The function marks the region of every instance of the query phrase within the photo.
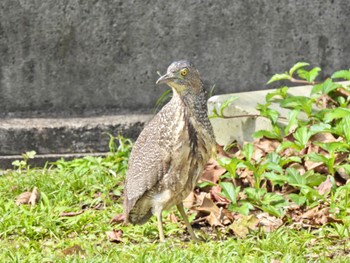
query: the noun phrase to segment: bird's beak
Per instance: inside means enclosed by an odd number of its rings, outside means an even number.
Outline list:
[[[166,74],[160,77],[156,82],[157,85],[162,84],[166,84],[175,79],[175,76],[174,75],[170,73],[166,73]]]

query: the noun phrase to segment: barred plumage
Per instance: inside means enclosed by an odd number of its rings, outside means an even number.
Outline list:
[[[215,141],[213,131],[207,115],[207,106],[204,89],[198,72],[189,61],[178,61],[171,64],[168,68],[167,73],[158,80],[157,84],[167,83],[173,90],[173,97],[146,126],[135,143],[130,157],[124,192],[124,208],[127,222],[135,224],[144,224],[153,214],[157,216],[160,241],[164,240],[162,221],[162,211],[176,204],[193,239],[196,239],[183,208],[182,202],[194,188],[207,162],[215,151]]]

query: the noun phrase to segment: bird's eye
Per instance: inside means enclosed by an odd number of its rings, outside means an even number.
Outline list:
[[[188,72],[188,70],[186,69],[182,69],[181,71],[181,75],[184,76],[186,76]]]

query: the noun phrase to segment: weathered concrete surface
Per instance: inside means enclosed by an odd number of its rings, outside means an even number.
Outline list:
[[[157,1],[89,0],[85,1],[69,0],[53,1],[0,0],[0,117],[96,116],[102,114],[120,114],[132,112],[150,112],[156,100],[165,89],[154,85],[157,78],[156,70],[164,72],[169,63],[176,59],[189,58],[196,64],[208,86],[216,84],[218,94],[260,89],[264,89],[266,81],[274,73],[286,70],[297,61],[303,60],[324,68],[325,76],[338,69],[350,68],[350,29],[349,25],[350,9],[350,0],[298,0],[192,1]]]
[[[108,152],[109,134],[116,136],[122,134],[129,138],[136,139],[145,124],[153,115],[130,115],[128,116],[113,116],[65,119],[59,118],[25,119],[4,119],[0,120],[0,156],[11,155],[17,155],[27,151],[34,150],[39,154],[93,153],[100,152]]]
[[[245,142],[250,142],[254,140],[252,136],[253,133],[259,130],[271,130],[272,126],[269,120],[261,117],[257,118],[251,116],[259,115],[259,112],[256,108],[257,104],[266,104],[265,96],[273,90],[262,90],[260,91],[244,92],[240,93],[219,95],[211,97],[208,102],[209,115],[212,115],[214,108],[219,109],[224,102],[232,96],[236,97],[236,100],[231,103],[224,111],[224,116],[233,117],[240,116],[236,118],[212,118],[211,121],[216,139],[217,142],[221,145],[228,145],[235,141],[236,141],[241,145]],[[288,89],[288,94],[294,96],[310,96],[312,86],[307,85],[305,86],[299,86]],[[277,110],[282,118],[288,118],[289,109],[281,108],[278,103],[272,103],[270,107],[275,110]],[[340,82],[343,86],[350,86],[350,81]],[[282,125],[287,124],[286,120],[280,119],[278,122]],[[301,113],[298,118],[307,118],[307,116]]]

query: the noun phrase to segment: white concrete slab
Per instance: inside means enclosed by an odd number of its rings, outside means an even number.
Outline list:
[[[272,126],[268,119],[261,117],[256,118],[254,117],[243,117],[243,115],[249,115],[253,116],[259,114],[259,112],[256,108],[257,104],[266,104],[265,96],[269,93],[273,92],[275,90],[261,90],[259,91],[247,92],[219,95],[211,97],[208,102],[209,116],[212,114],[215,107],[219,110],[221,105],[232,96],[234,96],[238,98],[230,104],[224,111],[224,116],[242,116],[235,118],[211,118],[211,122],[213,127],[217,142],[222,145],[227,145],[231,143],[235,140],[240,144],[246,141],[253,141],[252,134],[256,131],[264,129],[270,130]],[[310,96],[312,86],[298,86],[289,88],[288,94],[295,96]],[[290,110],[279,107],[278,103],[273,103],[271,107],[279,112],[281,117],[287,117]],[[350,81],[345,82],[338,82],[346,85],[350,85]],[[278,122],[283,124],[283,120]]]

